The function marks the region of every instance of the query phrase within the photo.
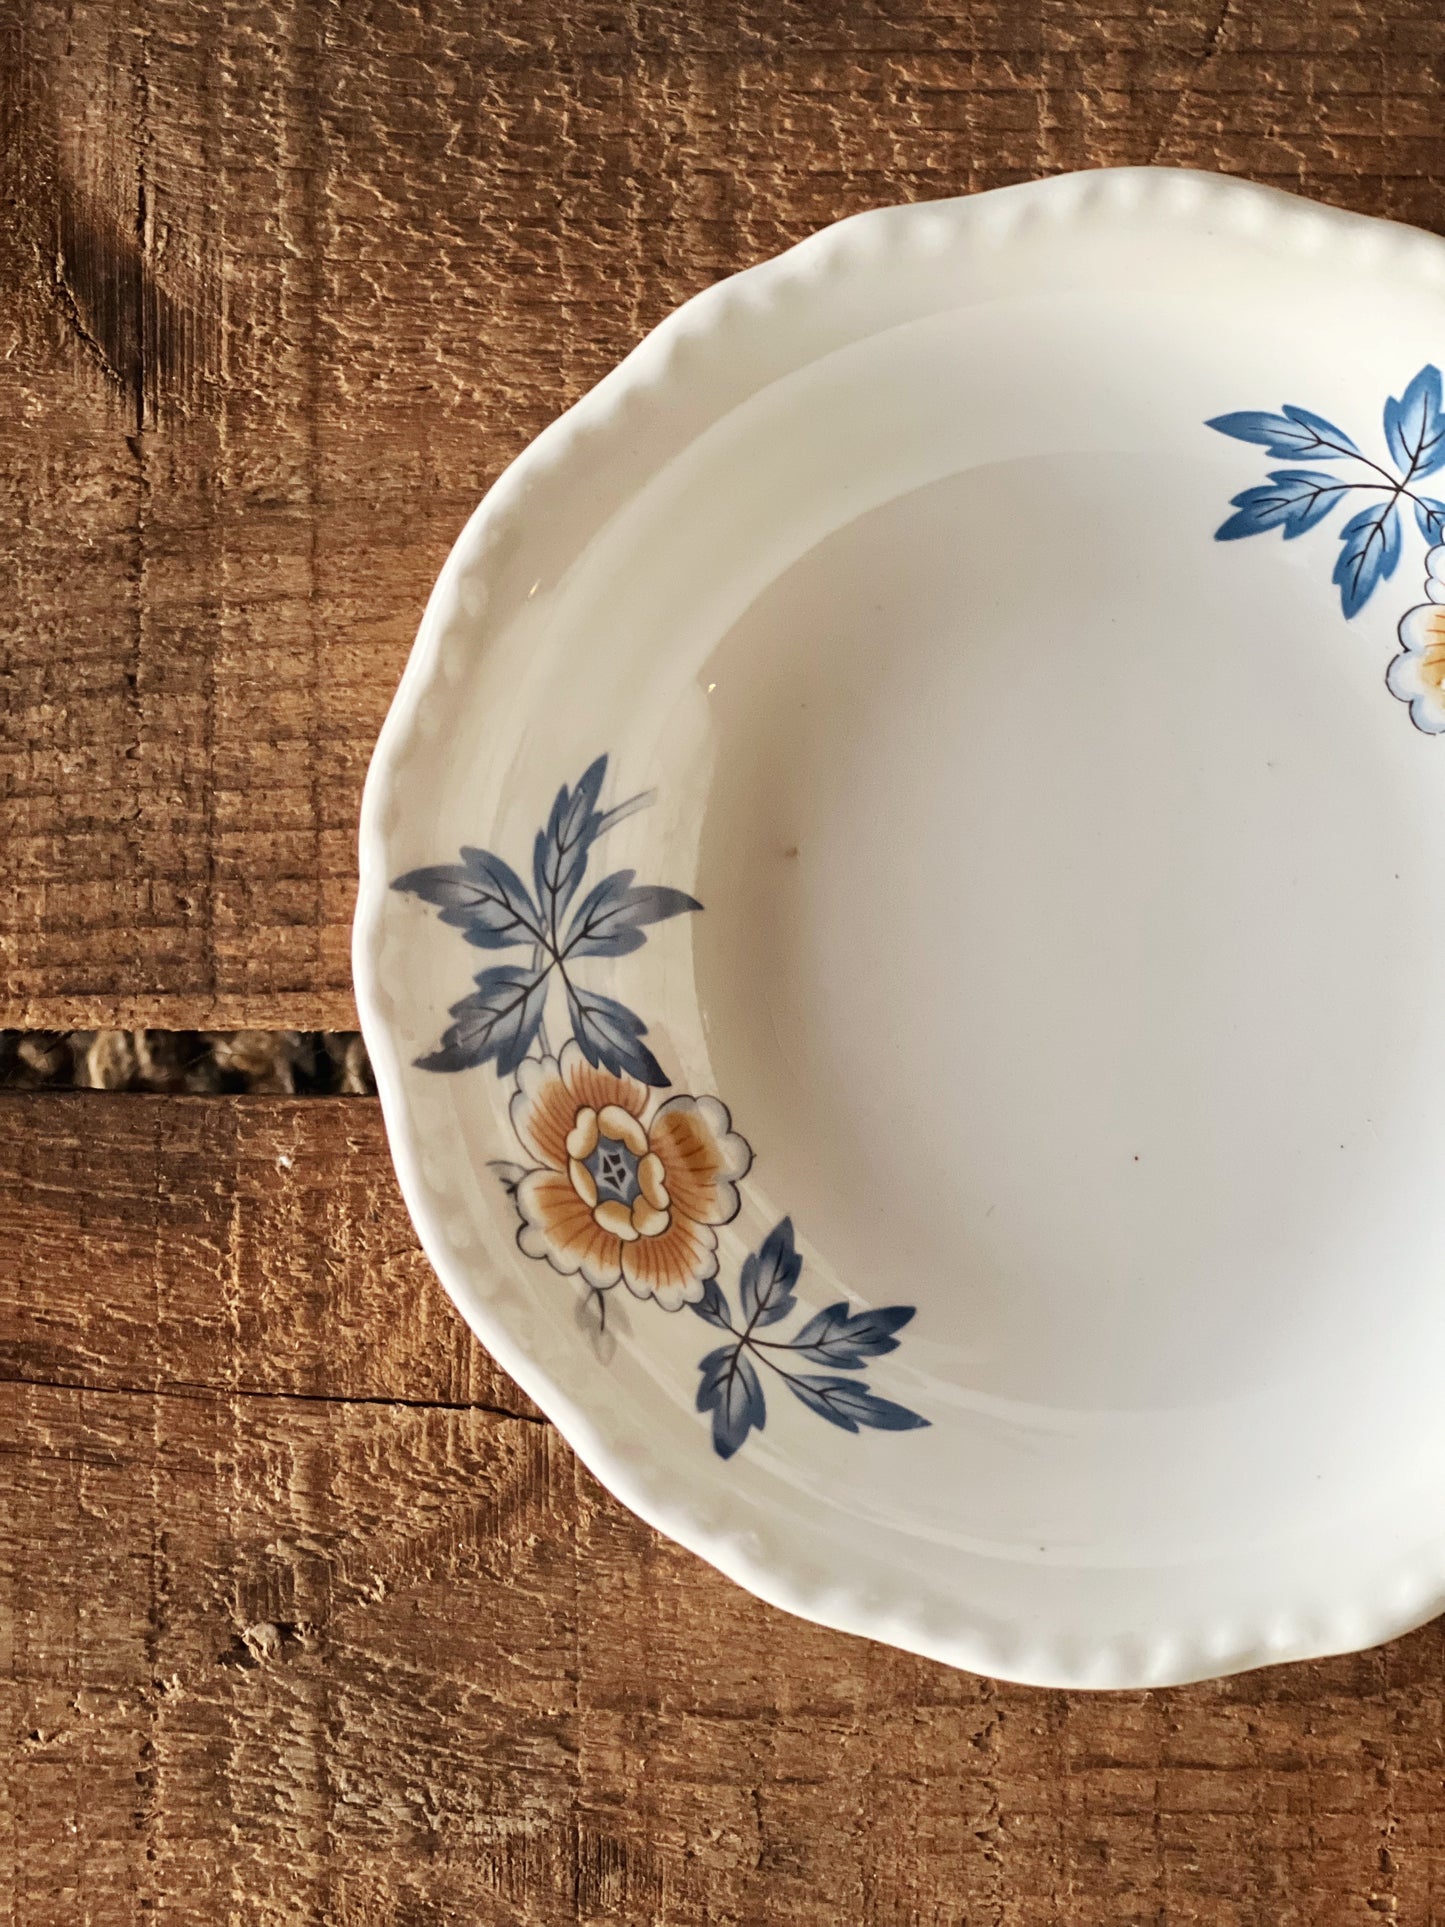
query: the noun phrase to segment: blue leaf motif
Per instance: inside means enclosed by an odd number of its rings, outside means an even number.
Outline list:
[[[788,1386],[806,1406],[842,1429],[855,1434],[862,1425],[883,1430],[898,1431],[927,1427],[931,1421],[901,1405],[879,1397],[858,1381],[818,1374],[804,1374],[787,1376]]]
[[[713,1414],[713,1447],[724,1460],[732,1456],[754,1428],[761,1430],[765,1426],[766,1405],[756,1369],[739,1345],[723,1347],[707,1355],[700,1363],[701,1380],[695,1401],[700,1412]]]
[[[652,1087],[667,1087],[670,1082],[653,1053],[641,1041],[648,1026],[621,1003],[567,980],[567,999],[573,1034],[589,1062],[620,1075],[629,1074]]]
[[[704,1281],[701,1299],[692,1303],[690,1309],[706,1322],[720,1329],[733,1330],[728,1311],[727,1302],[715,1277]]]
[[[460,864],[418,869],[396,880],[392,886],[396,891],[413,894],[440,909],[442,922],[460,929],[466,941],[483,948],[497,949],[522,944],[534,946],[544,941],[542,919],[520,877],[502,859],[486,851],[464,847]]]
[[[1433,545],[1445,542],[1445,503],[1426,497],[1417,497],[1413,505],[1418,527],[1425,539]]]
[[[1308,458],[1329,460],[1344,456],[1359,455],[1360,451],[1347,434],[1325,419],[1293,405],[1286,405],[1281,415],[1263,411],[1238,411],[1209,420],[1205,425],[1227,436],[1264,446],[1270,456],[1277,459]]]
[[[542,969],[505,965],[488,968],[476,977],[477,989],[451,1007],[452,1024],[446,1029],[439,1049],[416,1060],[417,1067],[432,1071],[457,1072],[495,1060],[499,1076],[511,1075],[532,1047],[543,1018],[550,965]]]
[[[747,1257],[741,1270],[740,1297],[744,1318],[749,1328],[769,1326],[788,1314],[795,1304],[794,1288],[801,1271],[802,1259],[795,1249],[791,1218],[784,1218],[768,1235],[759,1251]]]
[[[790,1339],[762,1340],[753,1335],[761,1328],[773,1326],[796,1306],[795,1289],[802,1267],[790,1218],[783,1218],[744,1262],[739,1278],[743,1323],[734,1326],[725,1292],[715,1278],[705,1282],[701,1299],[691,1307],[698,1316],[733,1335],[734,1343],[709,1353],[700,1366],[699,1409],[714,1412],[714,1446],[724,1458],[737,1449],[753,1424],[762,1426],[762,1390],[748,1356],[749,1352],[781,1377],[803,1404],[839,1428],[856,1434],[862,1427],[890,1430],[918,1429],[930,1423],[921,1416],[872,1392],[863,1381],[834,1376],[899,1348],[895,1334],[915,1316],[914,1307],[900,1306],[854,1311],[841,1301],[808,1319]],[[831,1366],[832,1373],[794,1372],[781,1359]],[[757,1397],[757,1417],[750,1401]]]
[[[739,1350],[737,1344],[718,1348],[706,1354],[699,1364],[700,1380],[697,1395],[697,1408],[701,1411],[711,1410],[726,1372],[730,1371]]]
[[[894,1335],[915,1316],[915,1307],[899,1306],[852,1312],[846,1302],[838,1302],[811,1318],[788,1343],[802,1359],[843,1370],[859,1369],[867,1359],[897,1350],[899,1342]]]
[[[548,933],[553,935],[585,872],[590,848],[605,821],[597,806],[607,767],[607,755],[596,758],[570,792],[565,784],[557,794],[545,829],[539,832],[534,845],[534,880],[537,899]]]
[[[1445,410],[1442,406],[1442,378],[1438,368],[1428,364],[1417,373],[1400,398],[1387,400],[1384,409],[1384,427],[1388,446],[1406,481],[1429,474],[1445,463]]]
[[[574,915],[561,950],[564,959],[579,956],[620,956],[641,947],[645,943],[644,926],[703,907],[696,899],[679,890],[658,886],[635,886],[633,870],[621,870],[602,879],[585,898]]]
[[[1325,518],[1350,491],[1352,484],[1337,482],[1330,477],[1305,471],[1272,471],[1267,483],[1246,489],[1231,500],[1237,513],[1225,521],[1216,532],[1216,541],[1236,540],[1280,527],[1286,540],[1294,539]]]
[[[1380,581],[1389,578],[1398,562],[1401,548],[1401,519],[1393,497],[1357,513],[1346,524],[1341,535],[1342,549],[1332,574],[1332,581],[1340,588],[1343,613],[1351,619],[1365,604]]]

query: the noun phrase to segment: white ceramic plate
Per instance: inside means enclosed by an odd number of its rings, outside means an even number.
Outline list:
[[[465,529],[438,582],[367,784],[355,960],[358,996],[404,1191],[428,1253],[471,1325],[606,1484],[647,1519],[780,1606],[981,1671],[1040,1683],[1139,1686],[1370,1643],[1419,1621],[1445,1601],[1445,516],[1445,243],[1197,173],[1086,174],[855,218],[689,302],[508,470]]]

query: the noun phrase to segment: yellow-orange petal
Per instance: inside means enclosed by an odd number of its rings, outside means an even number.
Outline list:
[[[650,1144],[661,1160],[673,1209],[687,1218],[714,1225],[730,1222],[739,1208],[737,1181],[747,1173],[752,1153],[746,1141],[732,1129],[728,1109],[716,1098],[680,1095],[667,1101],[650,1121]]]
[[[690,1279],[684,1283],[660,1286],[653,1295],[653,1300],[663,1311],[674,1312],[681,1309],[685,1304],[698,1302],[704,1294],[703,1281]]]
[[[574,1157],[569,1162],[568,1175],[573,1188],[586,1206],[590,1209],[596,1206],[598,1199],[597,1186],[592,1174],[585,1164]]]
[[[717,1272],[716,1235],[710,1227],[685,1220],[673,1213],[668,1229],[661,1235],[622,1245],[621,1257],[624,1282],[636,1297],[647,1298],[665,1294],[677,1302],[694,1301],[701,1296],[701,1283]]]
[[[1445,606],[1434,603],[1425,603],[1409,610],[1398,625],[1401,643],[1412,652],[1425,653],[1445,645]]]
[[[655,1152],[650,1152],[639,1161],[637,1176],[639,1185],[643,1195],[652,1206],[664,1212],[672,1202],[666,1185],[664,1166]]]
[[[557,1173],[564,1173],[567,1161],[566,1140],[576,1118],[577,1104],[560,1073],[557,1060],[550,1058],[538,1059],[525,1059],[517,1072],[517,1087],[509,1106],[511,1121],[521,1143],[531,1155]]]
[[[640,1193],[631,1204],[631,1223],[641,1238],[652,1238],[658,1236],[668,1228],[671,1216],[667,1210],[655,1207]]]
[[[589,1157],[595,1149],[598,1139],[598,1120],[596,1111],[589,1106],[584,1106],[577,1113],[575,1122],[566,1139],[566,1148],[569,1158],[580,1161]]]
[[[608,1199],[594,1207],[592,1214],[594,1221],[603,1230],[627,1244],[638,1239],[638,1233],[634,1226],[629,1208],[617,1199]]]
[[[519,1183],[516,1200],[522,1221],[518,1233],[519,1248],[529,1257],[546,1260],[556,1271],[569,1276],[581,1273],[588,1284],[603,1290],[619,1282],[622,1242],[599,1226],[565,1174],[541,1169],[528,1173]]]
[[[597,1123],[599,1132],[615,1141],[620,1142],[640,1160],[648,1153],[648,1136],[635,1115],[616,1104],[607,1104],[598,1112]]]
[[[585,1105],[599,1111],[608,1104],[616,1104],[640,1119],[645,1113],[651,1093],[633,1077],[617,1075],[600,1067],[589,1064],[575,1040],[570,1040],[563,1048],[559,1061],[560,1073],[579,1107]]]

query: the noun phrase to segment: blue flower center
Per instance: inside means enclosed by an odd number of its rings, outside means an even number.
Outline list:
[[[640,1191],[638,1176],[639,1159],[622,1143],[602,1135],[594,1150],[584,1163],[596,1183],[599,1202],[615,1200],[630,1208]]]

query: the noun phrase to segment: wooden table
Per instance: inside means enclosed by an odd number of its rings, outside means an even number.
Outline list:
[[[370,1101],[29,1096],[0,1103],[0,1922],[53,1922],[782,1923],[1068,1927],[1445,1921],[1445,1643],[1435,1627],[1378,1652],[1185,1690],[1098,1698],[1005,1688],[789,1620],[736,1591],[625,1515],[467,1336],[424,1267],[398,1201]],[[1160,160],[1235,170],[1362,210],[1445,228],[1445,19],[1437,0],[1107,0],[463,0],[4,0],[0,7],[6,218],[0,225],[0,505],[4,534],[0,1018],[6,1025],[348,1025],[347,942],[357,788],[427,587],[460,521],[504,462],[683,296],[852,210],[1102,163]]]

